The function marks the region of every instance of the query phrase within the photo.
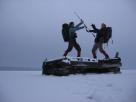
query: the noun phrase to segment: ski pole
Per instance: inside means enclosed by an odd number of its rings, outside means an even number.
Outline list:
[[[75,12],[73,13],[76,15],[78,19],[82,20],[79,15]],[[85,29],[88,30],[88,29],[85,23],[83,22]],[[92,32],[93,37],[95,37],[95,36]]]
[[[76,12],[73,13],[77,16],[78,19],[82,20]],[[87,27],[83,21],[83,23],[84,25],[87,30]]]
[[[95,39],[95,36],[93,32],[92,33],[92,34]]]
[[[77,17],[77,18],[81,20],[81,19],[77,13],[75,11],[74,13]]]

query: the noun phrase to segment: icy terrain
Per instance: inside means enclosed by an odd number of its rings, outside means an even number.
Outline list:
[[[111,74],[113,73],[106,74],[93,74],[81,75],[83,74],[76,75],[72,75],[60,77],[54,76],[43,76],[41,75],[41,71],[0,71],[0,102],[136,102],[136,70],[123,70],[121,74]]]

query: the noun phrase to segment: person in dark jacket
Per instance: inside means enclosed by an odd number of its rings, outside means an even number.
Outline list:
[[[80,46],[76,41],[77,36],[76,31],[84,28],[84,26],[81,26],[83,23],[82,19],[81,22],[75,26],[74,27],[74,22],[70,22],[69,25],[69,36],[68,47],[66,51],[64,52],[63,56],[65,56],[66,57],[69,52],[73,49],[73,46],[77,51],[77,57],[80,57],[81,55],[81,47]]]
[[[101,28],[100,29],[96,28],[96,27],[93,23],[92,26],[93,30],[87,30],[87,32],[92,32],[96,33],[96,36],[94,42],[95,42],[92,49],[93,58],[96,59],[97,57],[96,52],[98,48],[100,52],[104,55],[106,59],[109,59],[109,56],[103,48],[104,39],[107,29],[106,24],[102,23],[101,26]]]

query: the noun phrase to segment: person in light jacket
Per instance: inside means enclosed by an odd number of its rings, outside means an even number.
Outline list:
[[[77,50],[77,57],[80,57],[81,55],[81,48],[79,44],[78,44],[76,40],[77,36],[76,31],[77,31],[84,28],[84,26],[81,26],[83,23],[82,19],[81,22],[75,26],[74,27],[74,22],[70,22],[69,25],[69,36],[68,47],[66,51],[64,52],[63,56],[65,56],[66,57],[69,52],[72,52],[70,51],[74,48],[73,47]]]

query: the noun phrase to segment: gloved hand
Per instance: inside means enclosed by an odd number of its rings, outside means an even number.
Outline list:
[[[90,25],[93,26],[91,27],[95,29],[96,28],[95,24]]]
[[[90,25],[93,27],[95,27],[95,24]]]

